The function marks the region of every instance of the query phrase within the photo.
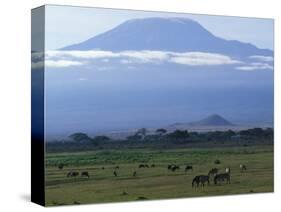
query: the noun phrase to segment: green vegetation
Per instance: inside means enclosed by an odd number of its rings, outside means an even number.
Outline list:
[[[197,196],[233,194],[264,192],[273,192],[273,147],[270,143],[265,145],[230,147],[180,148],[168,149],[126,149],[104,150],[65,152],[49,152],[46,156],[46,205],[54,205],[123,201],[144,200],[170,198],[192,197]],[[219,169],[219,172],[224,172],[226,167],[231,168],[231,184],[226,184],[222,183],[218,185],[214,185],[211,178],[211,185],[203,187],[191,188],[191,182],[194,176],[202,174],[207,174],[210,169],[215,167]],[[90,178],[78,176],[79,177],[66,177],[69,171],[85,172],[89,172]],[[167,169],[168,164],[175,164],[180,166],[180,169],[173,172]],[[248,169],[244,172],[240,172],[239,165],[244,163]],[[193,171],[184,171],[186,165],[193,165]],[[148,164],[150,168],[137,168],[142,163]],[[65,165],[61,171],[58,166],[62,164]],[[115,170],[117,174],[117,178],[112,174]],[[216,159],[220,161],[220,164],[215,164]],[[136,170],[136,177],[132,176]],[[150,167],[153,163],[156,167]],[[114,168],[119,165],[119,169]]]
[[[138,129],[135,134],[129,136],[125,139],[113,139],[103,135],[97,136],[93,138],[84,133],[75,133],[70,136],[71,140],[52,142],[47,142],[47,152],[72,152],[79,151],[102,150],[110,150],[115,149],[119,150],[130,149],[154,149],[159,150],[198,147],[203,147],[208,148],[212,147],[243,146],[264,145],[273,144],[273,128],[268,128],[264,129],[258,128],[243,130],[236,132],[231,130],[223,131],[214,131],[198,133],[199,132],[190,132],[186,130],[177,130],[168,133],[166,129],[158,129],[148,134],[146,128]]]

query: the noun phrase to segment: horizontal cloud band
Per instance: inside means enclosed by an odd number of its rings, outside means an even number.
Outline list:
[[[233,59],[228,56],[220,54],[203,52],[183,52],[183,53],[167,51],[152,51],[148,50],[138,51],[125,51],[117,52],[97,50],[91,50],[89,51],[47,51],[45,54],[45,66],[53,68],[61,68],[76,66],[82,66],[97,60],[102,62],[107,63],[112,59],[117,59],[119,63],[124,64],[136,64],[149,63],[160,64],[165,62],[184,65],[193,66],[213,66],[224,65],[243,64],[243,62],[238,60]],[[32,66],[37,69],[42,63],[44,56],[37,52],[32,54]],[[261,56],[255,55],[257,56],[251,56],[250,59],[266,61],[271,61],[270,57]],[[244,70],[247,65],[236,68],[240,70]],[[263,67],[260,64],[252,66],[253,67]],[[267,63],[263,65],[264,69],[266,68]]]
[[[227,56],[219,54],[200,52],[189,52],[181,53],[165,51],[150,51],[146,50],[142,51],[128,51],[116,52],[96,50],[92,50],[90,51],[47,51],[45,55],[45,60],[48,61],[45,65],[51,67],[65,67],[75,65],[82,65],[89,60],[105,59],[105,61],[109,59],[114,58],[120,59],[120,63],[126,64],[127,63],[158,63],[167,62],[195,66],[213,65],[234,64],[241,63],[240,61],[234,60]],[[38,58],[38,53],[34,54],[34,58]],[[75,62],[77,60],[79,64]]]

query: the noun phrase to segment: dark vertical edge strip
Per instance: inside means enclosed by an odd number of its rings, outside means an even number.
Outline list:
[[[44,99],[44,70],[45,36],[45,6],[44,6],[31,10],[31,79],[31,201],[40,205],[45,206],[45,151],[44,128],[44,109],[45,104]]]

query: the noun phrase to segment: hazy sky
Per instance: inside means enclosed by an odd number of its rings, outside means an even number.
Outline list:
[[[106,31],[114,27],[127,20],[135,18],[156,17],[183,17],[190,18],[197,21],[208,30],[217,36],[227,39],[232,39],[251,43],[261,48],[266,48],[273,49],[273,30],[274,24],[272,19],[245,18],[220,16],[199,15],[195,15],[175,13],[153,12],[149,12],[129,10],[124,10],[102,9],[81,7],[59,6],[48,5],[46,8],[46,50],[51,50],[60,48],[65,46],[84,41],[96,35]]]

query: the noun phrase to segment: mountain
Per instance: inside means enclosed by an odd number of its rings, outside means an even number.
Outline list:
[[[169,126],[169,128],[181,128],[206,127],[226,127],[237,126],[235,125],[221,116],[217,114],[213,114],[201,120],[193,122],[185,123],[176,123],[172,125]]]
[[[62,48],[62,50],[91,50],[96,49],[113,51],[136,50],[155,50],[166,51],[183,52],[192,51],[207,52],[224,54],[238,58],[245,58],[252,55],[256,55],[273,56],[273,51],[266,49],[260,49],[249,43],[245,43],[234,40],[227,40],[217,37],[207,30],[197,22],[186,18],[156,18],[134,19],[127,21],[108,31],[91,38],[83,42]]]
[[[234,126],[234,124],[233,124],[219,115],[218,114],[215,114],[211,115],[203,119],[196,122],[191,122],[190,125],[195,126]]]

